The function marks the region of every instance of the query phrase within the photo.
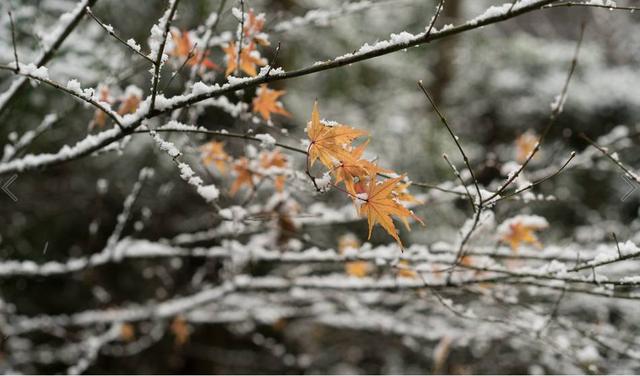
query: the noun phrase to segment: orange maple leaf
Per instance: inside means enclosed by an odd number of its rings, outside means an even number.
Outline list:
[[[526,161],[526,160],[534,149],[540,138],[531,131],[527,131],[521,135],[516,139],[516,160],[518,163],[522,163]]]
[[[513,251],[518,250],[518,249],[522,243],[527,243],[532,245],[538,248],[540,248],[542,245],[536,236],[534,231],[542,228],[535,226],[528,226],[520,222],[515,222],[510,224],[509,225],[509,231],[502,236],[501,240],[509,244]]]
[[[140,90],[132,86],[131,90],[129,87],[125,92],[125,97],[120,104],[118,110],[118,114],[123,115],[133,113],[135,113],[138,108],[141,101],[141,93],[137,90]]]
[[[370,274],[373,269],[371,263],[364,261],[351,261],[345,263],[345,273],[350,276],[358,278],[363,278]]]
[[[239,191],[239,189],[246,185],[250,188],[254,188],[255,185],[254,180],[254,176],[259,176],[250,169],[249,165],[249,161],[246,157],[242,157],[234,163],[233,169],[237,176],[230,189],[230,195],[233,196]]]
[[[120,335],[120,339],[126,342],[129,342],[135,339],[135,327],[130,323],[123,323],[121,327]]]
[[[400,260],[398,263],[398,267],[396,268],[396,272],[399,278],[400,277],[414,279],[418,278],[418,274],[417,273],[407,260]]]
[[[350,276],[361,278],[365,277],[375,269],[371,263],[364,261],[349,261],[345,263],[345,273]],[[341,236],[338,240],[338,249],[340,254],[344,254],[347,250],[352,249],[358,250],[361,246],[360,242],[356,236],[350,233],[348,233]]]
[[[309,168],[313,165],[318,158],[328,169],[333,169],[336,161],[345,160],[352,160],[351,153],[347,148],[354,139],[367,134],[366,131],[355,129],[348,126],[339,124],[334,126],[329,126],[321,122],[317,104],[317,101],[314,105],[310,122],[307,129],[307,132],[310,143],[308,149],[308,154]]]
[[[358,207],[359,214],[368,219],[369,231],[368,239],[370,239],[374,225],[378,223],[397,241],[401,248],[404,248],[400,239],[393,221],[392,216],[396,217],[402,221],[407,229],[411,230],[407,219],[411,216],[423,224],[423,222],[409,210],[397,202],[393,196],[393,192],[404,177],[399,177],[378,182],[375,177],[371,177],[366,183],[362,184],[363,193],[358,193],[354,201]]]
[[[199,147],[199,149],[201,152],[201,158],[204,165],[208,166],[214,164],[217,169],[221,174],[225,175],[227,171],[227,164],[231,159],[224,149],[224,143],[222,142],[212,141]]]
[[[260,166],[265,169],[274,168],[286,168],[288,164],[287,157],[281,153],[277,150],[270,152],[262,152],[260,155]],[[281,193],[284,189],[284,186],[286,182],[286,176],[282,174],[277,174],[274,179],[274,185],[277,191]]]
[[[415,204],[423,204],[423,201],[419,200],[409,193],[408,189],[411,184],[410,182],[406,183],[399,183],[393,191],[393,194],[397,201],[404,203]]]
[[[170,329],[175,337],[175,345],[178,346],[184,345],[188,341],[190,334],[190,330],[188,324],[183,316],[180,315],[175,317],[171,324]]]
[[[253,77],[257,75],[257,66],[264,66],[267,64],[267,60],[260,57],[259,52],[255,48],[255,44],[252,40],[247,46],[242,48],[240,55],[240,69],[248,75]],[[227,66],[225,73],[228,76],[236,70],[238,62],[238,58],[237,55],[238,49],[235,42],[229,42],[223,49],[226,55],[225,58]]]
[[[265,21],[265,16],[263,13],[256,15],[252,7],[247,13],[247,17],[246,21],[244,25],[244,31],[245,37],[251,39],[257,43],[261,45],[266,46],[270,45],[266,35],[262,31]]]
[[[191,40],[189,32],[185,30],[181,32],[174,28],[172,28],[171,33],[174,44],[174,48],[169,53],[171,56],[188,59],[185,63],[186,65],[191,67],[201,63],[204,68],[210,69],[221,70],[219,66],[213,62],[207,57],[204,56],[204,52],[199,51],[195,46]]]
[[[361,158],[367,145],[368,146],[368,140],[351,150],[349,158],[341,160],[339,162],[332,170],[335,176],[335,183],[337,184],[343,181],[347,192],[353,195],[356,195],[355,186],[356,179],[360,181],[367,177],[374,177],[379,173],[390,173],[391,171],[380,167],[370,161]]]
[[[96,109],[93,120],[90,127],[91,128],[96,125],[101,128],[105,126],[107,118],[107,114],[100,109]],[[99,89],[99,101],[110,105],[113,101],[110,94],[108,86],[104,85],[100,85],[98,91]]]
[[[252,103],[253,107],[253,112],[259,112],[265,121],[271,121],[271,113],[281,114],[288,117],[292,116],[289,112],[285,110],[282,104],[278,100],[278,98],[285,94],[285,91],[273,90],[268,88],[266,84],[261,84],[257,90],[257,96],[254,98]]]

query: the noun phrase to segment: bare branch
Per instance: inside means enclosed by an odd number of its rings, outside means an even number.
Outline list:
[[[154,62],[154,68],[152,82],[151,103],[149,109],[149,114],[154,113],[156,101],[156,97],[158,92],[158,86],[160,75],[160,70],[162,66],[165,46],[169,34],[170,26],[178,6],[179,0],[169,0],[168,8],[161,20],[161,25],[164,26],[162,38]]]

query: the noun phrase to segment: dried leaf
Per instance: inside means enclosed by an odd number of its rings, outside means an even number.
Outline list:
[[[288,163],[287,157],[281,153],[277,150],[270,152],[262,152],[260,155],[260,166],[265,170],[273,168],[278,169],[283,169],[287,167]],[[278,192],[283,192],[286,181],[286,176],[282,174],[277,174],[274,179],[274,186]]]
[[[262,84],[257,90],[257,95],[253,100],[252,105],[254,113],[258,112],[265,121],[270,121],[272,113],[278,114],[289,117],[292,115],[289,112],[285,110],[282,104],[278,100],[278,98],[285,94],[285,91],[281,91],[269,89],[266,84]]]
[[[203,68],[210,69],[221,70],[219,66],[213,62],[207,57],[204,56],[204,52],[198,50],[192,42],[188,31],[183,31],[181,32],[174,28],[172,28],[171,33],[174,44],[174,48],[168,53],[172,56],[185,59],[189,59],[185,63],[185,65],[192,67],[201,63]]]
[[[201,152],[201,157],[202,161],[205,166],[210,166],[212,163],[220,173],[224,175],[227,173],[227,165],[231,159],[224,149],[224,143],[222,142],[212,141],[199,147],[199,149]]]
[[[261,58],[259,52],[255,48],[255,42],[251,42],[245,47],[243,47],[240,56],[240,69],[248,75],[253,77],[257,75],[257,66],[265,66],[267,63],[267,59]],[[238,48],[235,42],[229,42],[223,49],[227,66],[225,73],[227,76],[235,71],[238,63],[237,53]]]
[[[132,324],[128,323],[124,323],[121,327],[120,338],[122,341],[129,342],[134,340],[135,338],[135,328]]]
[[[509,232],[503,235],[501,239],[504,242],[508,243],[514,252],[519,248],[522,243],[530,244],[538,248],[542,248],[542,245],[536,236],[534,231],[541,229],[540,227],[525,224],[521,222],[514,222],[509,225]]]
[[[249,161],[246,157],[242,157],[233,164],[233,169],[236,174],[236,178],[232,185],[230,189],[230,195],[233,196],[244,186],[246,186],[253,190],[255,185],[254,180],[254,176],[259,176],[251,170],[249,165]]]
[[[347,148],[354,139],[366,135],[366,131],[356,129],[343,125],[330,126],[326,125],[321,122],[317,104],[316,102],[313,108],[311,120],[308,126],[307,132],[310,142],[308,150],[308,156],[310,168],[318,158],[327,168],[332,169],[335,163],[341,160],[352,160],[351,153]]]
[[[133,113],[135,113],[138,108],[141,101],[141,96],[135,93],[129,93],[122,101],[118,109],[118,114],[123,115]]]
[[[267,35],[262,32],[264,26],[265,20],[265,14],[263,13],[256,15],[252,7],[247,13],[247,18],[245,22],[243,30],[246,38],[252,40],[260,45],[265,46],[270,45]]]
[[[418,278],[418,275],[416,271],[411,267],[410,263],[406,260],[400,260],[397,265],[399,266],[396,268],[398,277],[400,277],[414,279]]]
[[[526,161],[526,160],[533,151],[540,138],[531,131],[527,131],[518,137],[516,141],[516,160],[518,163],[522,163]]]
[[[374,269],[374,267],[371,263],[364,261],[349,261],[345,263],[345,273],[350,276],[361,278],[365,277],[371,273]],[[358,250],[361,246],[360,242],[356,236],[350,233],[341,236],[338,240],[338,249],[340,254],[344,254],[347,250],[352,249]]]
[[[90,128],[97,126],[101,128],[105,126],[107,118],[107,114],[100,109],[96,109],[95,111],[93,120],[91,124]],[[108,86],[104,85],[99,85],[99,97],[98,101],[107,104],[111,104],[114,100],[111,98]]]
[[[355,202],[359,207],[359,212],[361,216],[367,217],[369,228],[369,238],[371,237],[372,229],[377,222],[396,240],[401,247],[403,246],[391,217],[394,216],[401,220],[409,231],[408,217],[413,217],[422,223],[422,221],[409,210],[397,202],[394,198],[392,192],[398,188],[397,186],[404,177],[399,177],[379,182],[374,178],[370,178],[363,186],[364,192],[357,194]]]
[[[184,345],[189,339],[190,335],[190,330],[189,326],[183,316],[180,315],[175,317],[171,324],[170,329],[173,334],[175,338],[175,345],[180,346]]]

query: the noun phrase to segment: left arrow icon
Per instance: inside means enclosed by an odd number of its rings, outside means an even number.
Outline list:
[[[9,190],[9,186],[17,179],[18,175],[13,175],[5,182],[3,184],[1,188],[4,193],[11,198],[14,202],[18,202],[18,198]]]

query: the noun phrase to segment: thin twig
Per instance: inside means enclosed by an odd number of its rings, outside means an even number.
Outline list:
[[[241,15],[239,27],[239,39],[237,55],[237,59],[235,75],[239,76],[241,60],[242,47],[243,43],[244,31],[244,20],[245,16],[244,5],[244,0],[240,0],[241,10]]]
[[[449,165],[453,172],[460,182],[464,189],[469,200],[471,207],[473,213],[476,210],[474,200],[465,183],[457,168],[453,164],[449,159],[446,153],[445,152],[442,156]]]
[[[443,8],[445,1],[446,0],[440,0],[440,1],[436,9],[435,15],[433,17],[426,32],[426,35],[429,36]]]
[[[481,191],[479,185],[472,168],[471,168],[469,159],[461,145],[458,137],[454,132],[428,92],[424,87],[421,80],[418,85],[425,95],[438,116],[454,141],[458,149],[471,176],[478,196],[476,205],[470,194],[472,206],[475,213],[472,224],[468,232],[464,235],[457,252],[453,263],[447,276],[447,282],[450,282],[454,271],[459,262],[463,258],[465,246],[470,239],[478,224],[483,210],[483,203]],[[466,190],[466,186],[463,181],[463,185]]]
[[[165,86],[165,91],[167,87],[168,88],[173,80],[181,71],[194,56],[195,54],[195,50],[197,46],[197,42],[196,44],[195,42],[191,49],[188,53],[187,57],[185,59],[178,69],[174,72]]]
[[[125,41],[120,37],[113,31],[113,27],[107,25],[102,21],[91,11],[90,7],[86,6],[86,13],[92,17],[98,24],[102,28],[110,35],[133,52],[153,64],[156,62],[138,50],[134,48]]]
[[[450,189],[444,188],[436,184],[423,182],[412,182],[412,186],[420,187],[424,188],[437,190],[446,193],[455,194],[461,196],[466,196],[466,194],[462,192],[460,192]]]
[[[569,164],[576,156],[576,152],[572,151],[569,158],[563,163],[560,168],[553,173],[534,182],[509,194],[501,196],[494,200],[489,203],[494,205],[495,203],[512,197],[520,194],[530,189],[559,175]]]
[[[279,41],[278,43],[273,57],[269,63],[269,67],[267,71],[266,76],[268,76],[273,68],[273,67],[277,61],[278,56],[280,51],[281,45],[281,44]]]
[[[617,237],[615,233],[616,232],[612,232],[611,234],[616,246],[618,254],[618,255],[621,259],[623,256],[621,252],[621,251]]]
[[[583,39],[585,27],[584,21],[581,26],[579,38],[575,50],[571,63],[569,71],[559,96],[558,95],[552,106],[552,110],[547,124],[533,150],[529,154],[527,158],[517,171],[513,174],[499,187],[497,191],[484,201],[483,203],[489,202],[500,195],[514,181],[515,181],[540,149],[540,146],[551,129],[555,122],[558,116],[562,111],[567,96],[569,84],[571,80],[577,64],[578,56]]]
[[[454,133],[452,129],[449,125],[446,119],[437,106],[432,98],[423,85],[422,81],[418,81],[418,85],[423,92],[438,116],[440,120],[447,130],[455,143],[472,178],[478,197],[478,204],[482,203],[482,197],[478,182],[476,178],[472,168],[471,168],[469,159],[463,149],[459,141],[459,137]],[[476,206],[474,203],[474,208]]]
[[[513,1],[508,11],[510,13],[513,9],[515,5],[520,1],[518,0],[513,0]]]
[[[16,37],[14,21],[12,13],[11,9],[10,11],[9,9],[8,13],[10,20],[11,31],[12,41],[13,50],[15,61],[15,73],[19,73],[20,69],[19,64],[16,41]]]
[[[181,133],[179,132],[188,133],[193,133],[206,134],[211,136],[243,139],[245,140],[257,142],[264,142],[261,139],[245,134],[226,132],[215,131],[198,128],[189,129],[177,128],[171,128],[168,127],[164,128],[157,128],[152,130],[159,133],[168,132]],[[307,151],[299,148],[276,142],[274,145],[285,149],[303,154],[307,154]],[[148,133],[150,130],[136,130],[131,133]]]
[[[565,3],[548,4],[542,7],[542,8],[546,9],[564,7],[585,7],[598,8],[610,10],[625,10],[632,11],[640,10],[640,7],[625,6],[611,5],[604,5],[588,3],[580,2],[563,2]]]
[[[583,133],[580,133],[579,136],[601,152],[604,155],[613,163],[618,167],[624,172],[626,176],[638,183],[640,183],[640,177],[634,173],[627,167],[604,148],[599,145]]]

